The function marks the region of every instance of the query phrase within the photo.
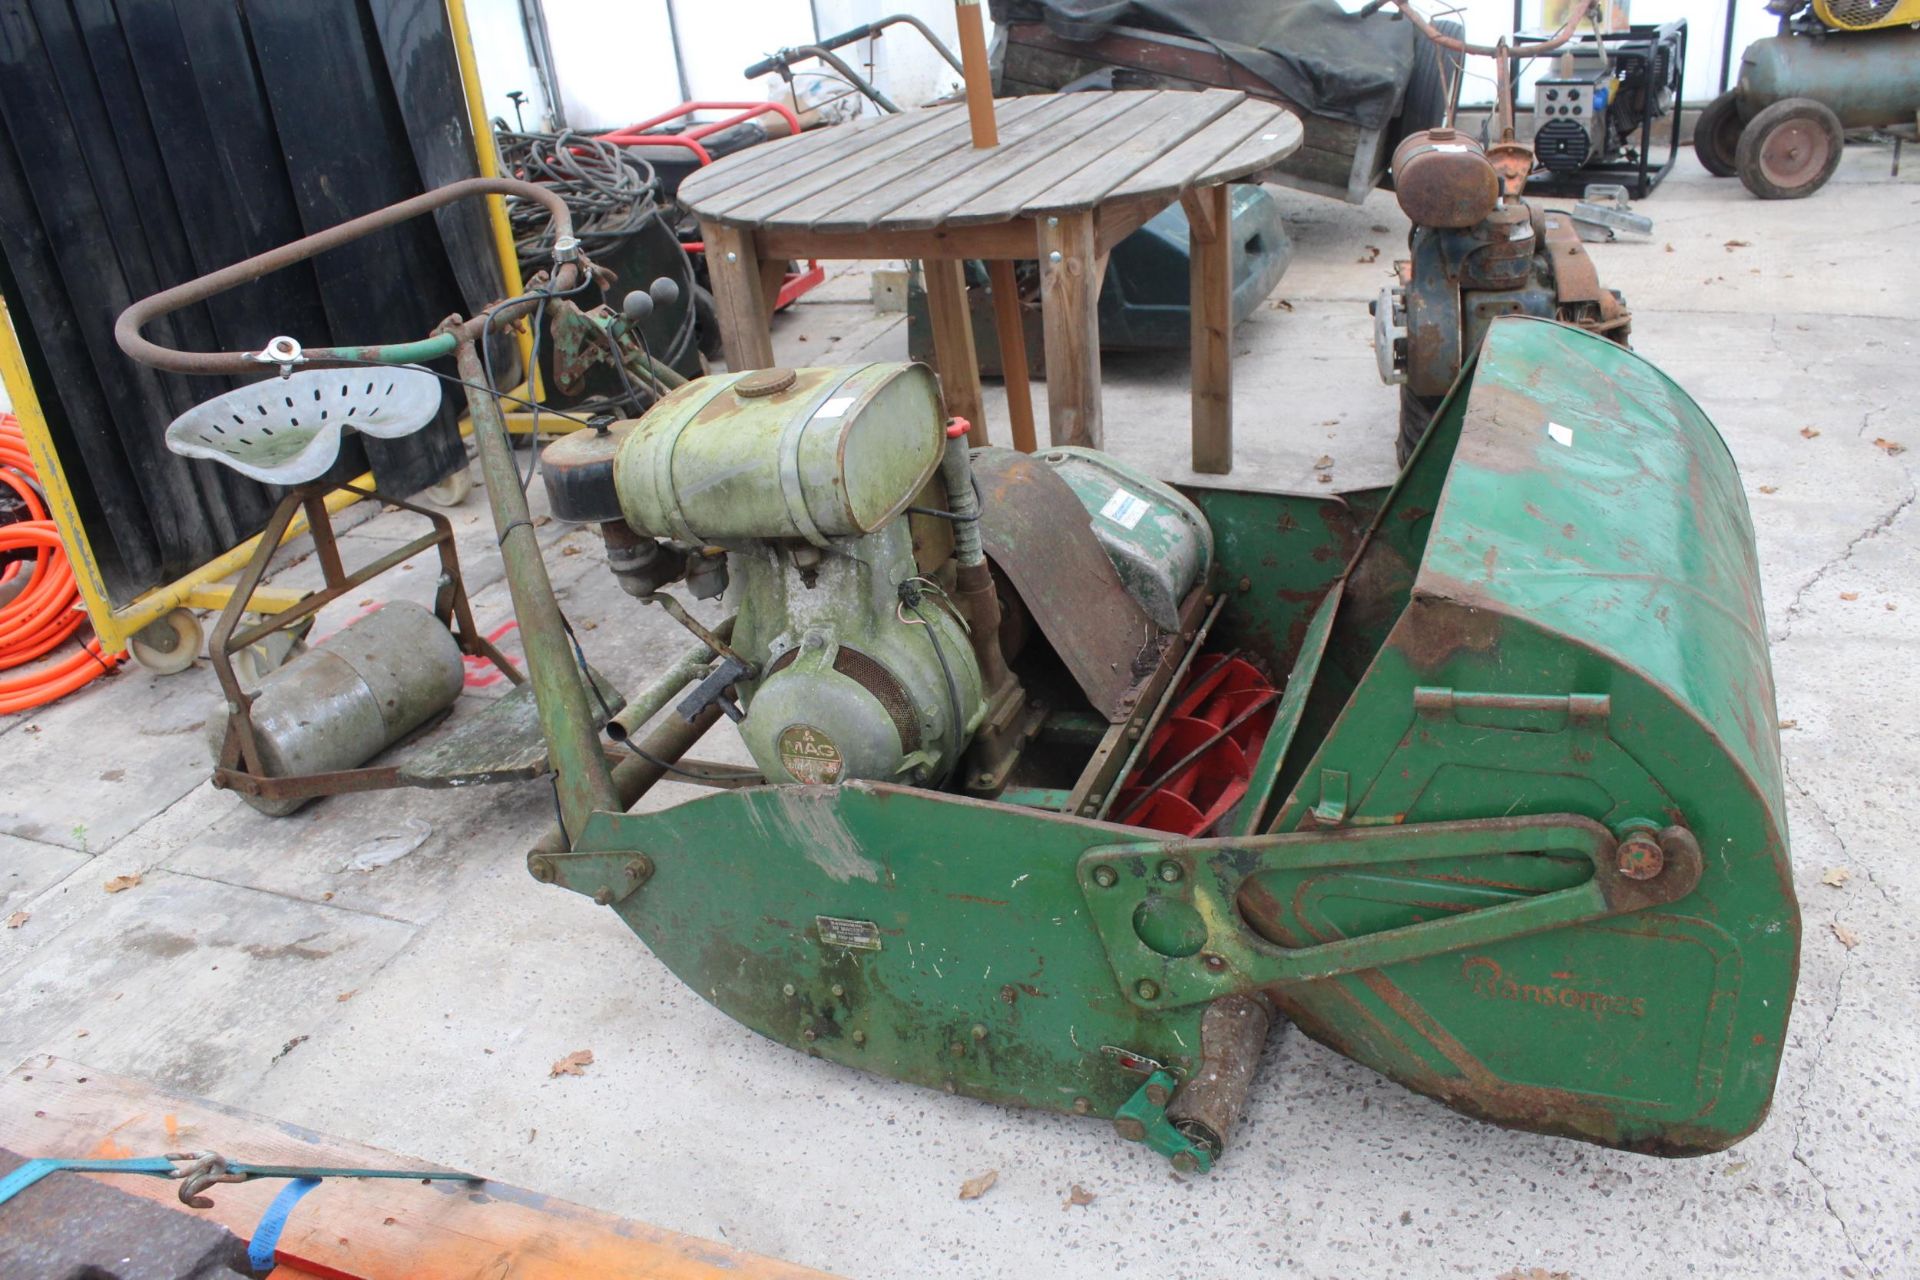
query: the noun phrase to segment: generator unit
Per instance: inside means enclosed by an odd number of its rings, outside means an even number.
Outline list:
[[[1534,86],[1532,147],[1543,169],[1528,186],[1536,194],[1580,194],[1587,182],[1627,180],[1632,196],[1645,197],[1666,173],[1678,143],[1676,103],[1680,101],[1686,30],[1684,19],[1656,27],[1635,27],[1626,32],[1589,35],[1560,51]],[[1676,126],[1667,160],[1656,170],[1651,161],[1654,124],[1672,119]]]

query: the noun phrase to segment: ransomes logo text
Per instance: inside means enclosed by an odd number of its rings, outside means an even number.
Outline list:
[[[1597,1020],[1613,1015],[1644,1018],[1647,1004],[1643,997],[1629,997],[1582,989],[1557,982],[1543,983],[1521,982],[1505,974],[1497,962],[1486,956],[1470,956],[1463,961],[1461,974],[1471,985],[1473,992],[1488,999],[1526,1003],[1570,1012],[1590,1014]],[[1570,979],[1572,974],[1553,974],[1553,979]]]

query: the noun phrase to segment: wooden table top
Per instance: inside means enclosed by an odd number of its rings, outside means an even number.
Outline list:
[[[701,218],[731,226],[830,233],[918,231],[1005,222],[1018,217],[1089,210],[1109,202],[1176,197],[1182,190],[1233,181],[1273,164],[1295,151],[1304,136],[1301,122],[1286,108],[1231,90],[1100,91],[1007,98],[995,102],[1001,145],[985,150],[973,148],[965,104],[947,104],[810,132],[747,149],[701,169],[681,183],[678,196]]]

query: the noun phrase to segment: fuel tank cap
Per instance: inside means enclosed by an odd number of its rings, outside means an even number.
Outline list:
[[[775,367],[748,373],[735,381],[731,387],[737,395],[743,398],[759,398],[773,395],[794,386],[797,375],[792,368]]]

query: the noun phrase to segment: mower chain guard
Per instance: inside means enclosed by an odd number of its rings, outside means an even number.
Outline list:
[[[1616,864],[1617,841],[1601,824],[1569,814],[1473,821],[1311,830],[1287,835],[1106,846],[1082,857],[1078,874],[1089,909],[1126,997],[1145,1008],[1176,1008],[1258,990],[1356,973],[1577,924],[1678,900],[1697,885],[1701,867],[1698,846],[1683,828],[1669,828],[1658,836],[1666,863],[1652,879],[1630,879]],[[1373,877],[1414,874],[1434,861],[1567,852],[1591,860],[1592,876],[1576,885],[1463,910],[1452,910],[1422,922],[1300,947],[1282,947],[1260,937],[1242,921],[1236,899],[1249,878],[1262,872],[1319,873],[1349,869]]]

